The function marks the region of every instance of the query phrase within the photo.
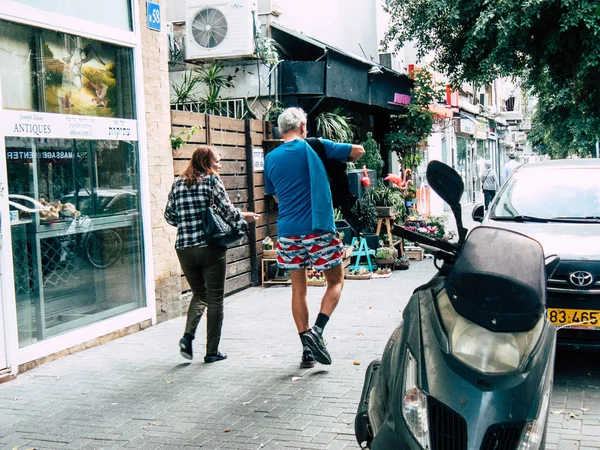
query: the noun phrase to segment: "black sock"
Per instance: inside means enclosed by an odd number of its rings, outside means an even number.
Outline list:
[[[315,324],[313,327],[318,333],[322,335],[325,327],[328,322],[329,318],[330,317],[322,313],[319,313],[316,320]]]
[[[194,338],[195,336],[189,333],[184,333],[184,336],[183,337],[190,341],[194,340]]]
[[[303,347],[303,352],[306,351],[310,350],[309,349],[304,343],[302,340],[302,336],[308,332],[310,330],[306,330],[306,331],[299,333],[298,333],[302,343]]]

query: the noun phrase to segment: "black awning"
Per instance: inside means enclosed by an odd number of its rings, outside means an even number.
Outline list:
[[[352,104],[353,110],[369,114],[394,113],[401,112],[410,92],[413,82],[409,77],[379,64],[341,50],[275,24],[271,24],[271,36],[277,42],[283,56],[289,59],[279,64],[279,91],[283,97],[295,97],[298,104],[318,104],[326,100],[326,104]]]

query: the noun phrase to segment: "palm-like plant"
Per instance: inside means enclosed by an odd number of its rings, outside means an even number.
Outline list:
[[[351,123],[351,118],[345,114],[341,108],[337,108],[330,112],[323,112],[317,115],[316,120],[315,118],[316,124],[317,134],[321,137],[335,141],[342,142],[353,142],[354,127]]]
[[[234,86],[232,75],[227,75],[223,74],[224,66],[219,60],[211,66],[207,68],[202,67],[195,69],[195,71],[198,81],[206,86],[205,95],[199,100],[205,112],[213,114],[221,112],[221,106],[220,104],[222,100],[221,93],[221,88],[230,88]]]

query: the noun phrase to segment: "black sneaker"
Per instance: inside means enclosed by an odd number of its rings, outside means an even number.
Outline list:
[[[179,342],[181,356],[185,358],[185,359],[192,360],[193,358],[192,341],[185,336]]]
[[[315,359],[311,351],[307,350],[303,352],[301,363],[301,368],[314,368],[315,364]]]
[[[323,339],[321,335],[311,328],[307,332],[302,335],[302,339],[303,345],[309,348],[314,356],[315,360],[320,363],[326,365],[330,365],[332,361]]]
[[[223,360],[227,358],[227,355],[222,353],[218,351],[218,352],[211,354],[207,354],[204,358],[204,362],[207,363],[212,363],[214,362]]]

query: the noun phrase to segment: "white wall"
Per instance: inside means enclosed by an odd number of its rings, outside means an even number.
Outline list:
[[[369,59],[378,60],[378,45],[376,15],[376,5],[378,0],[277,0],[277,9],[283,13],[275,21],[283,26],[311,37],[348,52],[364,57],[360,45]],[[184,21],[186,16],[186,0],[167,0],[167,21]],[[194,5],[198,6],[204,3],[210,3],[215,4],[214,0],[194,0]],[[235,0],[240,3],[249,0]],[[223,0],[224,4],[231,0]]]

